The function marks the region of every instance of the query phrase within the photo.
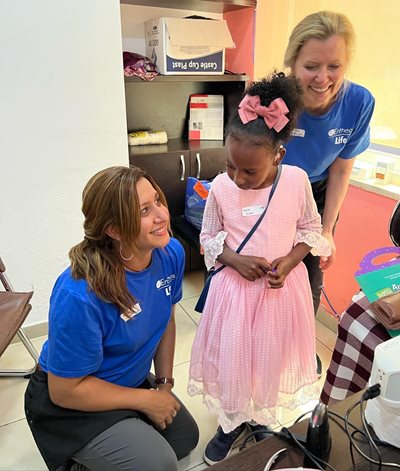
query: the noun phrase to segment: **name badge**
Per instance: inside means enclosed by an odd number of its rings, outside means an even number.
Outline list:
[[[133,306],[132,310],[127,313],[121,313],[120,315],[121,319],[125,322],[127,322],[132,319],[138,314],[142,311],[140,306],[139,303],[137,303]]]
[[[291,131],[291,135],[297,137],[304,137],[305,135],[305,130],[303,129],[295,128]]]
[[[265,208],[261,205],[255,205],[257,206],[253,206],[242,208],[242,215],[244,216],[261,215]]]

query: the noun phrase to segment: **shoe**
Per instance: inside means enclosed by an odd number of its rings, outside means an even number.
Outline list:
[[[253,434],[254,440],[257,443],[263,440],[272,436],[272,429],[268,426],[248,422],[247,425],[251,433]]]
[[[320,358],[317,353],[316,356],[316,366],[317,364],[316,370],[318,378],[321,378],[322,374],[322,363]]]
[[[204,460],[207,464],[212,465],[217,463],[223,460],[228,457],[232,449],[234,444],[241,436],[246,427],[245,422],[232,431],[228,433],[224,433],[220,425],[215,435],[210,441],[206,447],[204,454]]]

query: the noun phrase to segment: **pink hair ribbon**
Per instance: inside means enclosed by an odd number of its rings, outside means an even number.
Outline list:
[[[251,121],[255,120],[258,116],[263,117],[264,120],[269,129],[273,128],[275,131],[280,132],[288,122],[290,120],[284,115],[290,112],[282,98],[277,98],[272,101],[269,106],[264,106],[260,104],[260,97],[257,95],[252,96],[247,93],[240,103],[238,113],[243,124],[246,124]]]

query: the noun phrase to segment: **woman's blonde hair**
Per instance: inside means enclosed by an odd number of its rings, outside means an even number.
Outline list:
[[[159,194],[161,203],[167,206],[165,197],[153,178],[137,167],[125,167],[120,166],[108,168],[97,173],[87,183],[83,191],[83,198],[82,211],[84,215],[84,239],[70,250],[69,255],[71,263],[72,276],[76,279],[85,279],[89,286],[100,299],[117,305],[122,313],[129,313],[136,302],[134,298],[127,288],[125,269],[122,263],[114,240],[106,234],[107,227],[112,226],[118,230],[124,248],[137,249],[136,243],[140,233],[141,223],[140,203],[136,188],[137,182],[142,178],[146,178]]]
[[[349,19],[343,14],[330,11],[320,11],[307,16],[296,25],[291,34],[285,54],[284,61],[284,66],[293,68],[302,47],[308,40],[313,39],[325,40],[334,35],[338,35],[344,38],[347,58],[349,62],[354,49],[355,35],[353,27]]]

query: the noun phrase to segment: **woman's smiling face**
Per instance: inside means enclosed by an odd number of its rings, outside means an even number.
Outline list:
[[[334,100],[343,82],[348,63],[345,40],[342,36],[334,35],[324,40],[314,39],[310,39],[304,43],[300,50],[292,70],[296,77],[300,82],[303,90],[303,98],[306,109],[312,113],[319,114],[323,114],[328,111]]]

